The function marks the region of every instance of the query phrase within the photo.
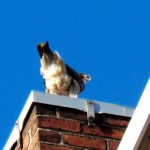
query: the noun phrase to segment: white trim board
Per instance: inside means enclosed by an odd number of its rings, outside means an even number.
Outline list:
[[[139,147],[140,147],[140,150],[150,150],[150,142],[143,141],[143,139],[148,140],[150,140],[148,136],[150,136],[150,133],[149,135],[145,135],[148,133],[146,133],[150,127],[150,78],[145,88],[143,93],[137,106],[130,122],[122,139],[120,144],[118,148],[118,150],[139,150]],[[143,147],[148,147],[145,149],[143,149]],[[144,144],[141,148],[140,146],[143,144]],[[146,136],[148,137],[145,137]],[[146,144],[148,145],[145,145]]]

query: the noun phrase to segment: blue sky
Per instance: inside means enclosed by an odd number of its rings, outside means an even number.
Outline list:
[[[150,65],[149,61],[150,57],[150,1],[134,0],[119,1],[117,0],[95,0],[91,1],[83,0],[35,0],[37,1],[29,0],[22,1],[20,0],[8,0],[6,1],[0,1],[0,58],[0,112],[0,118],[1,122],[0,127],[0,148],[3,147],[29,95],[32,90],[41,91],[45,91],[42,78],[39,72],[40,62],[36,47],[37,43],[44,42],[48,40],[52,49],[57,50],[66,63],[71,66],[79,72],[84,72],[89,74],[92,76],[92,80],[86,85],[86,90],[79,96],[82,98],[108,102],[133,107],[135,107],[149,78],[150,69]]]

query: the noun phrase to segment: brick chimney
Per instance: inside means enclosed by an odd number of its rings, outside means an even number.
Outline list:
[[[92,101],[80,99],[73,99],[68,97],[51,95],[39,92],[32,91],[22,111],[12,132],[3,150],[67,150],[116,150],[120,142],[127,127],[134,110],[130,108],[125,107],[113,104],[96,101]]]

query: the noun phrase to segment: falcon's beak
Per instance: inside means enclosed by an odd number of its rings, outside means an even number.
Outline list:
[[[45,43],[41,43],[37,44],[37,48],[40,49],[44,48],[45,46],[45,48],[48,47],[48,41],[44,44]]]
[[[39,43],[37,46],[38,49],[40,49],[44,47],[46,45],[42,43]]]

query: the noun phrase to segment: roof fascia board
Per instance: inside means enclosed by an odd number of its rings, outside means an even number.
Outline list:
[[[147,129],[149,124],[150,124],[150,79],[149,79],[147,84],[145,88],[138,104],[133,115],[131,120],[125,133],[118,148],[118,150],[137,150],[142,140]]]

